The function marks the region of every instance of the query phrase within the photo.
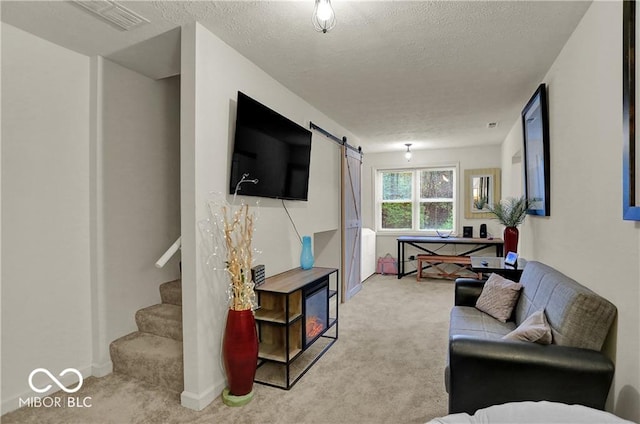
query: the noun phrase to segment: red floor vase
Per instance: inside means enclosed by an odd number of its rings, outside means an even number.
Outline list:
[[[258,348],[258,339],[253,311],[249,310],[239,311],[229,310],[226,325],[223,342],[223,359],[228,381],[228,389],[231,395],[236,396],[243,396],[249,394],[252,390],[257,366]]]
[[[505,257],[508,252],[512,252],[517,253],[518,242],[519,234],[519,230],[515,227],[505,227],[503,236],[504,242],[504,253]]]

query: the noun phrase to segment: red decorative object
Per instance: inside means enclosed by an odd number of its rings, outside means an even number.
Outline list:
[[[505,255],[509,252],[517,253],[518,240],[519,236],[519,231],[517,227],[505,227],[503,236],[504,242],[504,253]]]
[[[229,391],[232,396],[242,396],[246,395],[252,391],[257,366],[258,350],[258,340],[254,315],[252,310],[229,310],[227,320],[223,342],[223,359],[228,381]]]

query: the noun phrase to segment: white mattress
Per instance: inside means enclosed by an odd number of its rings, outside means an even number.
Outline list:
[[[625,420],[607,412],[594,409],[579,405],[570,405],[559,403],[543,401],[537,402],[526,401],[501,404],[478,410],[473,416],[465,413],[452,414],[431,420],[426,424],[481,424],[498,423],[521,424],[633,424],[633,422]]]

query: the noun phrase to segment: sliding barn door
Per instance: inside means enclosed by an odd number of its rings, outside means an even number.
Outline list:
[[[362,153],[343,145],[342,150],[342,250],[342,301],[345,302],[355,295],[361,288],[361,173]]]

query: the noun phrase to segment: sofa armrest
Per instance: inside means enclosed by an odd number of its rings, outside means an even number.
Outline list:
[[[610,359],[600,352],[594,350],[552,345],[541,345],[535,343],[480,339],[467,336],[453,335],[449,342],[449,413],[465,412],[471,414],[477,410],[491,405],[517,401],[538,401],[543,400],[582,405],[603,410],[614,374],[614,366]]]
[[[485,281],[471,278],[459,278],[455,280],[455,285],[454,294],[455,292],[454,303],[455,306],[475,306],[476,302],[482,291]]]

